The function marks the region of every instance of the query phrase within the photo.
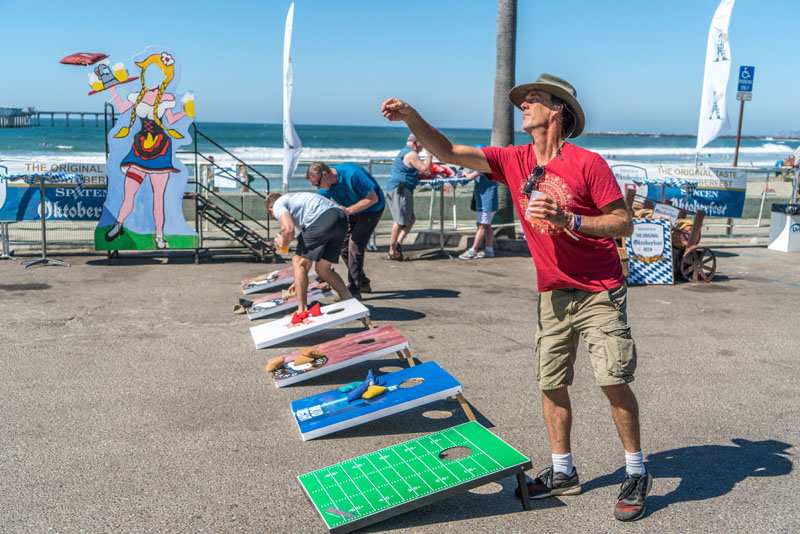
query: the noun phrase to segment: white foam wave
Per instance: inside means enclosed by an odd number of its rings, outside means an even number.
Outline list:
[[[72,150],[74,147],[70,145],[57,145],[56,148],[62,150]]]
[[[658,156],[668,157],[673,156],[694,156],[696,152],[694,148],[674,147],[639,147],[635,148],[604,148],[592,149],[605,157],[610,156],[645,156],[649,157]],[[757,147],[740,147],[740,154],[786,154],[792,152],[793,148],[785,144],[767,143]],[[733,155],[735,151],[734,147],[708,147],[701,150],[701,154],[714,155]]]
[[[390,159],[395,157],[398,151],[394,150],[383,151],[364,148],[326,148],[304,147],[301,154],[301,159],[311,161],[348,161],[352,160],[361,161],[371,159]],[[251,164],[281,164],[283,160],[283,147],[253,147],[240,147],[230,150],[234,155]]]
[[[5,164],[12,162],[16,167],[34,162],[48,165],[77,162],[88,163],[105,163],[105,155],[101,152],[75,152],[54,151],[7,154],[0,153],[0,163]],[[349,161],[364,162],[370,159],[393,159],[397,150],[376,150],[365,148],[322,148],[310,147],[304,149],[301,156],[301,162],[315,161],[338,162]],[[649,147],[591,148],[605,157],[632,159],[640,158],[657,159],[663,161],[680,161],[695,156],[695,148],[683,147],[662,147],[653,146]],[[251,165],[270,166],[282,165],[283,151],[282,147],[266,147],[246,146],[233,149],[232,154]],[[793,151],[792,146],[780,143],[768,143],[755,147],[742,147],[739,154],[750,156],[749,161],[743,160],[740,164],[752,164],[756,161],[769,165]],[[703,154],[710,156],[733,156],[734,147],[715,147],[702,150]],[[236,164],[236,160],[226,154],[214,152],[209,152],[214,158],[216,163],[223,166],[232,166]],[[193,154],[182,154],[178,157],[186,164],[194,164]]]

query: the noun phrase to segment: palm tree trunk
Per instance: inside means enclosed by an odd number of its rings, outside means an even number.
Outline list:
[[[517,7],[517,0],[497,0],[496,39],[496,70],[494,90],[493,124],[490,144],[494,146],[506,146],[514,143],[514,108],[507,96],[515,83],[516,29]],[[495,224],[506,224],[514,222],[514,212],[510,190],[504,185],[500,184],[498,193],[499,197],[499,210],[494,219]]]

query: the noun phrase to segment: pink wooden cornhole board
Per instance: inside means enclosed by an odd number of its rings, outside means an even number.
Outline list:
[[[242,279],[241,286],[243,294],[249,294],[261,292],[285,285],[290,285],[293,281],[293,268],[290,266],[285,268],[270,272],[266,279],[262,276]],[[312,268],[309,274],[309,279],[316,277],[316,274]]]
[[[281,292],[276,292],[265,295],[253,300],[248,309],[247,315],[250,320],[254,320],[271,315],[282,313],[289,311],[293,311],[297,308],[298,298],[294,296],[284,299]],[[307,295],[307,304],[329,297],[334,296],[334,291],[323,289],[323,284],[317,283],[309,284]]]
[[[324,355],[313,362],[295,367],[292,363],[296,357],[300,355],[301,350],[296,350],[284,356],[285,360],[284,366],[272,372],[276,387],[281,387],[300,382],[369,360],[378,359],[393,353],[406,360],[413,366],[413,360],[408,349],[409,344],[406,338],[391,325],[384,325],[373,329],[347,335],[341,338],[314,346],[317,351]]]

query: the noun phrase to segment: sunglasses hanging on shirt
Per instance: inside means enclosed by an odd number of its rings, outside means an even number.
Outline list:
[[[545,170],[544,166],[540,165],[536,165],[532,170],[524,186],[523,191],[526,196],[529,197],[533,191],[538,190],[539,183],[545,174]]]

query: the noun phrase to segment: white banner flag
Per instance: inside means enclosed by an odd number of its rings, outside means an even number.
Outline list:
[[[728,31],[730,19],[735,0],[722,0],[716,10],[709,30],[701,104],[696,149],[698,151],[730,127],[729,124],[726,101],[726,96],[731,66],[731,54]]]
[[[291,103],[293,87],[293,77],[291,56],[290,51],[293,25],[294,1],[289,8],[285,25],[283,68],[283,144],[284,148],[282,176],[283,180],[283,191],[287,192],[289,179],[294,173],[297,167],[302,149],[302,144],[292,122],[291,115]]]

